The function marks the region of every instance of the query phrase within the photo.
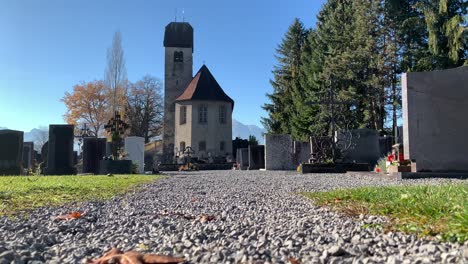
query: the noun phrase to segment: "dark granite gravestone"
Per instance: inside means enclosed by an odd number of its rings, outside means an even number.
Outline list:
[[[99,138],[90,137],[84,138],[83,145],[83,173],[91,173],[98,174],[100,170],[99,165],[100,167],[100,162],[106,154],[106,138]]]
[[[46,142],[45,142],[41,149],[41,157],[42,161],[40,166],[41,170],[41,174],[45,174],[45,169],[47,168],[48,158],[48,145],[49,145],[48,141]]]
[[[24,142],[23,145],[23,155],[22,153],[23,159],[23,168],[28,170],[32,168],[34,157],[34,143],[32,142]]]
[[[263,145],[254,146],[250,145],[248,148],[249,164],[248,170],[256,170],[265,168],[265,146]]]
[[[392,144],[394,140],[394,137],[390,136],[386,136],[382,137],[379,137],[379,141],[380,157],[385,157],[392,152]]]
[[[23,149],[23,138],[24,134],[22,131],[8,130],[0,130],[0,175],[20,175],[22,170],[21,166]]]
[[[78,151],[73,151],[73,164],[74,166],[77,165],[78,161]]]
[[[236,162],[238,165],[240,170],[245,170],[248,168],[249,162],[249,154],[248,148],[239,148],[237,149],[236,158]]]
[[[416,162],[416,172],[468,172],[468,141],[466,137],[468,129],[467,115],[468,111],[468,66],[461,67],[444,70],[425,72],[410,72],[402,74],[402,103],[404,159]]]
[[[378,131],[370,129],[354,129],[349,131],[338,131],[337,136],[338,140],[342,140],[343,145],[347,145],[345,149],[341,149],[343,157],[342,158],[344,163],[367,163],[372,165],[376,164],[380,157],[379,135]]]
[[[47,165],[46,174],[51,175],[69,175],[74,174],[73,159],[74,130],[74,125],[50,125],[49,128],[48,155],[48,161]]]

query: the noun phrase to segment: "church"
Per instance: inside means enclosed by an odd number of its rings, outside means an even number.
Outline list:
[[[199,158],[232,156],[232,114],[234,106],[234,102],[223,90],[209,70],[204,64],[193,77],[193,69],[194,30],[188,22],[171,22],[165,27],[164,42],[165,51],[164,114],[163,137],[163,163],[171,163],[185,148],[190,146],[194,151],[193,156]]]

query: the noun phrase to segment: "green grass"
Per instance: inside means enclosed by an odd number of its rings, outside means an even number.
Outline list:
[[[145,175],[119,175],[117,176],[18,176],[8,176],[0,177],[0,216],[5,215],[12,215],[43,206],[57,206],[73,202],[79,202],[91,200],[99,200],[108,199],[116,195],[132,190],[136,185],[153,181],[161,176]]]
[[[405,186],[383,187],[369,187],[354,189],[348,189],[314,193],[304,193],[304,195],[312,199],[319,205],[332,207],[346,214],[354,216],[364,214],[389,216],[390,222],[383,227],[384,231],[400,231],[416,234],[420,236],[439,236],[442,240],[462,243],[468,239],[468,184],[452,184],[440,186]]]

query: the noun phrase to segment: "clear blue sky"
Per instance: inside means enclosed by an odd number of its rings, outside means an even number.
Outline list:
[[[78,1],[52,0],[0,0],[0,127],[28,131],[34,128],[55,123],[64,123],[63,116],[67,109],[60,100],[66,91],[71,91],[73,86],[81,81],[89,81],[103,78],[106,64],[106,51],[111,45],[113,35],[118,29],[122,33],[128,79],[134,82],[148,73],[164,80],[164,56],[163,38],[165,25],[174,20],[176,7],[178,11],[178,21],[182,21],[182,9],[185,9],[185,21],[191,23],[195,31],[194,74],[204,61],[227,94],[235,100],[234,118],[245,124],[260,125],[260,118],[266,114],[260,107],[267,101],[265,94],[272,91],[269,81],[275,60],[275,50],[295,17],[300,18],[307,28],[315,24],[317,13],[325,0],[296,0],[292,1],[276,0],[240,0],[232,1],[210,0],[146,0],[110,1],[82,0]]]

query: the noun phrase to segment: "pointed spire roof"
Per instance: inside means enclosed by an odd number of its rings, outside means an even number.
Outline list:
[[[223,90],[213,76],[207,67],[203,65],[189,84],[185,90],[175,101],[180,101],[198,100],[203,101],[221,101],[228,102],[232,103],[232,107],[234,107],[234,102]]]

